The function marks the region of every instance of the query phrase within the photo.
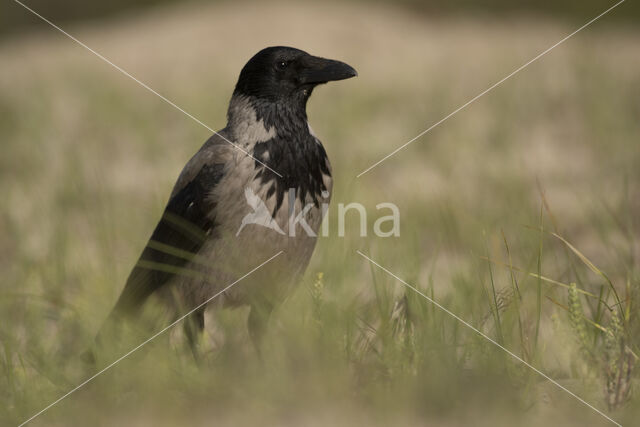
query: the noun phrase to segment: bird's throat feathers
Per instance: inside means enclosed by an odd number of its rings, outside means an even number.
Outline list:
[[[228,127],[236,139],[247,139],[245,133],[248,129],[253,130],[249,136],[255,134],[257,138],[250,142],[263,142],[277,135],[282,139],[294,140],[310,134],[306,112],[306,103],[290,102],[274,102],[235,93],[231,99],[228,112]]]
[[[331,175],[327,155],[320,141],[312,134],[307,121],[305,103],[273,102],[236,93],[231,99],[228,112],[228,123],[227,127],[234,142],[243,148],[256,159],[255,166],[258,171],[256,178],[263,184],[272,183],[270,193],[275,193],[278,201],[276,210],[280,206],[286,192],[291,188],[296,188],[302,201],[306,195],[317,196],[326,191],[325,178]],[[281,176],[276,175],[272,170],[277,171]],[[273,170],[265,168],[265,164]]]

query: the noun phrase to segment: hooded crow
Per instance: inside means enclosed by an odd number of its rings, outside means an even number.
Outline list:
[[[174,318],[196,307],[279,251],[283,253],[243,280],[240,284],[229,289],[213,302],[217,306],[228,307],[250,305],[248,324],[250,336],[258,346],[272,309],[286,297],[304,272],[312,254],[323,215],[322,207],[329,203],[332,186],[331,167],[324,147],[307,123],[306,104],[314,88],[322,83],[354,77],[358,74],[352,67],[342,62],[317,57],[292,47],[267,47],[253,56],[243,68],[229,104],[227,126],[211,137],[187,163],[176,182],[165,210],[133,270],[108,320],[134,317],[151,296],[167,307]],[[185,333],[192,343],[196,333],[204,328],[204,307],[193,313],[191,321],[185,323]]]

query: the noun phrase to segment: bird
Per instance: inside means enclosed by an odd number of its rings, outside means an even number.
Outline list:
[[[213,306],[217,308],[248,306],[247,330],[256,347],[260,348],[271,312],[296,288],[310,260],[325,211],[321,208],[330,202],[333,181],[328,156],[321,142],[308,125],[306,107],[313,90],[320,85],[357,76],[356,70],[346,63],[311,55],[302,50],[284,46],[274,46],[261,49],[242,68],[228,106],[226,127],[213,134],[187,163],[177,179],[163,213],[132,271],[105,324],[134,320],[151,298],[156,299],[175,318],[207,301],[210,297],[241,278],[270,256],[283,252],[224,292],[214,302],[198,308],[184,325],[184,332],[192,344],[205,327],[205,311]],[[307,214],[297,223],[291,220],[293,214],[303,211]],[[260,219],[249,216],[254,212]]]

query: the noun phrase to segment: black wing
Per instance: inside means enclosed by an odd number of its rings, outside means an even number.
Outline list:
[[[139,259],[129,276],[123,291],[116,304],[113,312],[126,314],[137,308],[154,292],[178,275],[185,276],[198,275],[197,271],[184,268],[188,262],[198,256],[198,252],[215,227],[215,203],[208,196],[211,191],[219,182],[223,174],[223,164],[215,163],[202,165],[198,173],[171,197],[160,220]]]

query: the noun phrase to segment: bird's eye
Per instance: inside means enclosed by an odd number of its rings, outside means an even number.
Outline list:
[[[288,62],[284,61],[281,61],[277,63],[278,68],[284,70],[282,69],[286,69],[288,65]]]

